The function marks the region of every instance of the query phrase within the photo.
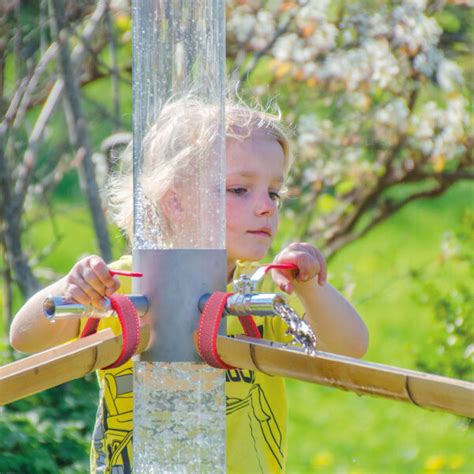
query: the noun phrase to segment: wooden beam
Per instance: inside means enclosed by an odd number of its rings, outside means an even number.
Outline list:
[[[89,373],[113,363],[119,356],[122,344],[122,335],[114,336],[112,329],[106,329],[82,339],[78,339],[33,355],[7,365],[0,368],[0,405],[4,405],[72,380],[83,377]],[[144,350],[148,342],[149,333],[148,326],[142,326],[141,331],[141,337],[139,347],[139,353]]]
[[[238,367],[256,370],[272,375],[287,377],[369,395],[377,396],[412,403],[423,408],[445,411],[462,416],[474,418],[474,383],[375,363],[324,352],[317,352],[316,356],[309,356],[296,347],[292,348],[282,344],[248,338],[243,336],[234,338],[219,336],[217,343],[218,352],[224,362]]]
[[[222,359],[228,364],[243,368],[261,371],[270,375],[281,376],[332,387],[348,391],[412,403],[423,408],[445,411],[458,415],[474,418],[474,383],[389,366],[318,351],[315,356],[308,356],[300,349],[268,341],[242,337],[231,338],[220,335],[217,340],[217,348]],[[0,368],[0,404],[4,405],[74,379],[82,377],[98,368],[109,365],[119,356],[122,336],[114,336],[111,330],[107,329],[94,335],[59,346],[10,364]],[[138,352],[143,352],[148,342],[149,326],[143,326]]]

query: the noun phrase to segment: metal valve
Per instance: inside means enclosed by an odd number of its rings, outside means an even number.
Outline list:
[[[287,303],[286,295],[279,293],[255,293],[258,284],[268,270],[267,266],[261,266],[253,275],[243,274],[233,282],[234,293],[228,299],[224,311],[224,315],[241,316],[251,315],[260,316],[273,316],[277,315],[277,305]],[[199,308],[201,312],[210,295],[208,294],[202,296],[199,302]]]
[[[287,325],[287,334],[293,337],[294,343],[300,344],[307,354],[315,354],[316,342],[316,336],[310,325],[299,317],[299,316],[291,307],[288,303],[286,295],[279,293],[256,293],[256,289],[259,282],[271,268],[282,268],[286,269],[297,270],[296,266],[292,264],[281,264],[277,265],[268,265],[258,268],[252,275],[242,274],[239,279],[234,280],[233,284],[234,292],[227,300],[223,315],[244,316],[248,315],[263,316],[280,316]],[[201,311],[210,295],[208,294],[202,297],[199,302],[199,307]]]

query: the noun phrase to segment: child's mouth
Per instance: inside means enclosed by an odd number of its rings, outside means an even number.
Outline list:
[[[263,230],[259,230],[255,231],[249,231],[247,232],[253,235],[264,237],[271,237],[271,233],[269,231]]]

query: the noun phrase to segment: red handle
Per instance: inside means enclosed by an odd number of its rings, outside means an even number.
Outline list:
[[[274,269],[283,269],[298,270],[298,266],[296,264],[292,263],[285,263],[277,264],[271,263],[273,264],[263,265],[260,267],[265,269],[265,275],[269,270]]]
[[[115,275],[131,277],[143,277],[143,273],[130,271],[123,271],[113,270],[109,270],[109,271],[111,275]]]

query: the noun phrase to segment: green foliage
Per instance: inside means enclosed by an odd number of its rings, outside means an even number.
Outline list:
[[[446,33],[455,33],[459,31],[461,27],[461,23],[460,19],[455,14],[447,9],[438,12],[434,15],[437,21]]]
[[[30,473],[35,474],[45,473],[49,474],[58,472],[67,473],[88,472],[88,450],[98,396],[95,376],[88,377],[68,383],[19,401],[4,407],[0,422],[0,472]]]
[[[461,281],[452,286],[443,285],[429,281],[421,275],[415,274],[414,276],[422,290],[420,298],[422,302],[430,307],[434,320],[430,337],[430,343],[434,349],[430,354],[419,354],[417,363],[418,367],[422,370],[462,379],[474,380],[474,292],[471,284],[465,281]],[[455,233],[449,232],[444,235],[441,252],[442,266],[440,270],[442,274],[451,273],[462,264],[468,268],[471,283],[474,275],[474,212],[466,211],[462,227]]]
[[[435,349],[429,358],[425,355],[421,356],[418,362],[419,368],[424,371],[440,374],[456,378],[467,379],[473,379],[474,348],[473,343],[474,315],[474,301],[472,289],[465,285],[461,285],[447,292],[433,285],[426,285],[425,294],[432,307],[435,320],[433,335],[431,340]]]

